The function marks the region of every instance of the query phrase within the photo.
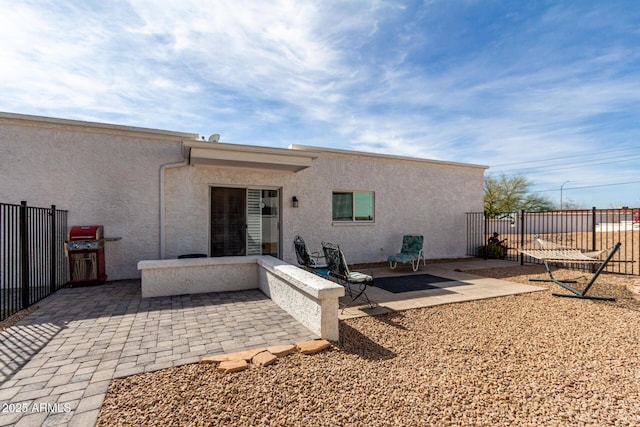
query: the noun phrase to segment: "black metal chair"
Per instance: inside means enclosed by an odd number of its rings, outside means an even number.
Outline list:
[[[322,244],[329,272],[329,276],[334,277],[338,283],[345,287],[346,292],[352,300],[342,307],[343,309],[349,306],[360,297],[364,296],[370,308],[374,308],[365,291],[368,285],[373,285],[373,277],[369,275],[360,272],[350,271],[344,255],[338,245],[332,243],[324,242]],[[355,285],[359,288],[355,291],[351,285]]]
[[[298,263],[302,266],[313,271],[314,273],[323,277],[328,277],[328,267],[325,261],[319,261],[325,257],[317,252],[309,252],[309,251],[302,237],[298,235],[295,237],[293,242]]]

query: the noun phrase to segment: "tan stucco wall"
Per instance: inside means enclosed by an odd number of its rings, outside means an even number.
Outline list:
[[[136,264],[139,259],[158,259],[159,253],[159,169],[162,164],[182,160],[181,141],[185,138],[195,138],[195,135],[162,132],[135,128],[15,115],[2,113],[0,117],[0,203],[18,203],[25,199],[30,206],[50,207],[54,203],[58,209],[68,210],[68,225],[103,224],[106,237],[122,237],[120,241],[106,243],[105,252],[108,280],[139,277]]]
[[[166,170],[166,182],[165,186],[166,202],[166,257],[170,258],[187,253],[209,253],[209,237],[210,187],[250,187],[273,188],[288,187],[293,173],[264,170],[241,169],[233,168],[195,165]],[[286,224],[285,218],[282,224]]]
[[[429,162],[319,149],[311,167],[297,173],[279,171],[230,168],[199,165],[170,168],[165,171],[165,244],[166,259],[187,253],[208,253],[210,186],[231,186],[281,189],[282,257],[286,262],[296,263],[291,241],[296,234],[302,235],[312,250],[321,250],[320,241],[340,243],[350,263],[381,261],[399,250],[403,234],[423,234],[425,238],[425,257],[430,258],[465,257],[465,212],[482,210],[484,168],[439,162]],[[197,135],[0,113],[0,202],[17,203],[26,199],[31,206],[55,206],[69,211],[69,225],[102,224],[108,237],[122,237],[119,241],[106,243],[106,267],[109,280],[139,277],[137,261],[159,259],[160,255],[160,169],[162,165],[182,161],[181,141],[197,139]],[[359,190],[375,192],[375,222],[371,224],[333,224],[330,216],[333,190]],[[299,208],[291,208],[291,197],[298,197]]]
[[[321,241],[330,241],[340,244],[350,263],[381,261],[399,250],[403,234],[423,234],[425,238],[425,254],[427,258],[464,257],[466,248],[465,212],[482,210],[483,169],[443,163],[433,163],[328,152],[319,154],[311,168],[295,173],[202,166],[190,166],[167,171],[167,218],[166,251],[167,257],[174,257],[182,253],[197,252],[207,253],[209,234],[209,187],[224,186],[282,188],[282,254],[285,261],[295,263],[292,240],[299,233],[313,250],[321,250]],[[332,222],[332,194],[333,190],[359,190],[375,192],[375,222],[371,224],[337,224]],[[290,200],[294,195],[299,199],[299,208],[292,208]]]
[[[285,240],[291,242],[296,234],[301,234],[312,248],[320,250],[320,241],[325,240],[332,241],[340,245],[350,263],[384,261],[389,255],[399,251],[403,234],[423,234],[425,238],[425,257],[430,258],[465,257],[466,245],[465,212],[482,210],[483,184],[484,169],[443,164],[354,155],[328,154],[317,159],[312,168],[302,171],[292,191],[297,194],[300,207],[291,212],[290,228],[285,230]],[[359,190],[375,192],[375,220],[373,224],[362,225],[358,224],[347,225],[331,223],[331,196],[333,190]],[[302,186],[297,183],[303,181],[307,183]]]

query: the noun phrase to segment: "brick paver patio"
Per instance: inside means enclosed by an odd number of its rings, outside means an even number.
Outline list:
[[[204,356],[318,338],[258,290],[144,299],[140,298],[140,281],[134,280],[109,283],[101,286],[64,289],[38,303],[40,308],[0,335],[0,425],[32,426],[53,425],[94,426],[111,379],[197,362]]]

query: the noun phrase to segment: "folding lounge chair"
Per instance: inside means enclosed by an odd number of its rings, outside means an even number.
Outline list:
[[[397,254],[388,257],[389,264],[391,269],[395,269],[398,262],[405,264],[411,264],[414,272],[417,271],[420,265],[420,259],[422,259],[425,266],[426,266],[426,260],[424,259],[423,248],[423,243],[424,239],[422,235],[404,235],[401,252]]]
[[[334,277],[341,285],[345,287],[346,292],[351,299],[347,304],[343,306],[343,310],[357,300],[360,296],[364,296],[371,309],[373,305],[365,292],[368,285],[373,285],[373,277],[359,272],[350,271],[343,253],[340,249],[338,245],[331,243],[323,242],[322,244],[329,271],[329,276]],[[352,289],[352,285],[358,285],[358,291]]]
[[[622,244],[618,243],[611,248],[599,251],[582,251],[578,249],[569,248],[545,241],[535,236],[536,249],[518,250],[523,254],[542,261],[549,275],[549,279],[530,279],[530,281],[543,282],[552,282],[571,292],[571,294],[565,294],[553,293],[552,295],[556,296],[598,300],[615,301],[615,298],[586,295],[590,288],[615,254]],[[576,281],[568,280],[561,281],[554,277],[548,263],[583,263],[596,265],[599,264],[597,269],[583,290],[579,291],[566,283],[576,283]],[[608,254],[604,260],[600,258],[604,253]]]
[[[320,260],[325,257],[317,252],[310,253],[302,237],[298,235],[295,237],[293,242],[298,263],[302,266],[312,271],[319,276],[326,277],[328,276],[328,267],[326,262]]]

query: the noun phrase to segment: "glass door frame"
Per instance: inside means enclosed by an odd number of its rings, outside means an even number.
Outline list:
[[[282,255],[282,208],[283,204],[282,197],[282,187],[274,186],[246,185],[209,184],[208,187],[208,237],[209,255],[212,256],[212,234],[213,230],[212,221],[212,192],[214,188],[218,188],[241,189],[245,190],[245,221],[247,228],[245,235],[245,257],[249,248],[249,241],[250,237],[248,229],[249,225],[249,190],[272,191],[276,191],[278,200],[276,208],[277,222],[276,221],[277,232],[276,257],[281,259]],[[261,253],[264,252],[261,241]],[[263,218],[261,215],[261,222]]]

